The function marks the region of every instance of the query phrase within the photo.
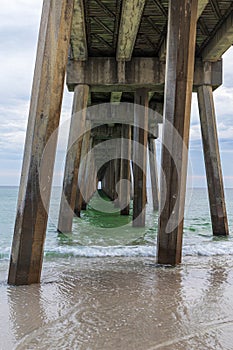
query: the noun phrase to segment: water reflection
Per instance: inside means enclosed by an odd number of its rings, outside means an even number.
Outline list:
[[[170,269],[158,268],[151,264],[152,260],[134,259],[113,259],[73,259],[70,264],[64,263],[55,279],[52,265],[47,266],[44,272],[43,282],[41,286],[36,286],[8,288],[8,300],[11,325],[17,349],[78,349],[82,350],[93,349],[109,350],[126,349],[170,349],[174,350],[193,349],[227,349],[233,338],[229,336],[228,327],[232,327],[232,309],[231,302],[226,295],[233,292],[233,280],[230,267],[222,262],[203,265],[188,265]]]
[[[7,294],[9,309],[9,318],[11,322],[11,328],[13,337],[15,342],[18,342],[28,334],[32,333],[36,329],[38,325],[42,326],[46,322],[43,310],[44,311],[41,307],[40,287],[33,285],[34,286],[11,287],[7,286]]]

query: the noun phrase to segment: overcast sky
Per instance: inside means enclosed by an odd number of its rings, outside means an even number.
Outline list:
[[[1,0],[0,13],[0,133],[0,185],[18,185],[20,176],[24,143],[28,114],[29,103],[33,74],[39,25],[42,5],[42,0]],[[220,147],[225,187],[233,187],[233,50],[230,48],[224,56],[224,81],[223,86],[216,90],[214,94],[220,143]],[[194,186],[202,187],[206,185],[199,121],[198,111],[195,94],[193,100],[191,123],[190,158],[192,166],[192,181]],[[66,91],[63,105],[62,116],[62,120],[69,118],[72,100],[72,94]],[[59,169],[56,172],[56,183],[59,183]]]

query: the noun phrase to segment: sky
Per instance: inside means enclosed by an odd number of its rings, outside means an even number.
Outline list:
[[[15,185],[19,184],[28,114],[35,59],[36,55],[37,40],[42,6],[42,0],[1,0],[0,13],[0,186]],[[223,64],[224,70],[223,85],[214,92],[214,96],[220,145],[220,150],[225,187],[233,187],[233,46],[223,55]],[[193,94],[191,121],[190,148],[189,159],[191,165],[189,169],[189,177],[193,187],[206,187],[206,182],[199,119],[196,94]],[[69,119],[71,111],[72,99],[72,94],[65,89],[61,118],[61,122]],[[60,167],[55,167],[55,184],[60,184],[62,176]],[[63,134],[63,145],[66,138]]]

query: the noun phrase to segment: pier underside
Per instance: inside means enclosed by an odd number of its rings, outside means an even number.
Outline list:
[[[212,223],[214,235],[228,235],[228,227],[214,106],[213,93],[222,83],[222,54],[233,44],[233,5],[231,1],[199,0],[104,0],[44,0],[28,126],[14,235],[13,240],[8,282],[17,285],[36,283],[40,281],[54,164],[65,77],[68,89],[74,93],[58,226],[58,232],[71,232],[74,215],[80,216],[99,184],[104,192],[119,208],[121,215],[129,215],[129,203],[133,200],[132,226],[142,228],[145,224],[147,196],[146,191],[148,162],[150,169],[154,211],[159,210],[159,223],[157,249],[157,263],[175,265],[181,262],[184,212],[192,93],[198,93],[198,98]],[[159,123],[163,125],[160,189],[158,183],[156,156],[156,142]]]

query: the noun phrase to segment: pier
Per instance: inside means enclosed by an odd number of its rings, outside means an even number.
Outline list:
[[[14,285],[39,283],[43,260],[43,249],[45,241],[58,133],[64,85],[73,93],[73,103],[63,182],[63,186],[57,230],[64,233],[71,232],[74,215],[80,215],[97,189],[99,184],[104,192],[120,209],[121,215],[129,215],[129,203],[132,197],[133,205],[132,225],[139,228],[145,225],[147,195],[146,190],[147,162],[150,168],[154,210],[159,212],[157,251],[156,263],[174,266],[182,262],[182,244],[192,93],[197,92],[213,234],[225,236],[229,234],[224,195],[224,189],[219,150],[213,91],[222,85],[222,56],[233,43],[233,5],[232,1],[198,0],[44,0],[32,91],[15,226],[10,263],[8,283]],[[158,179],[155,141],[158,136],[158,124],[163,124],[163,132],[160,183]]]

